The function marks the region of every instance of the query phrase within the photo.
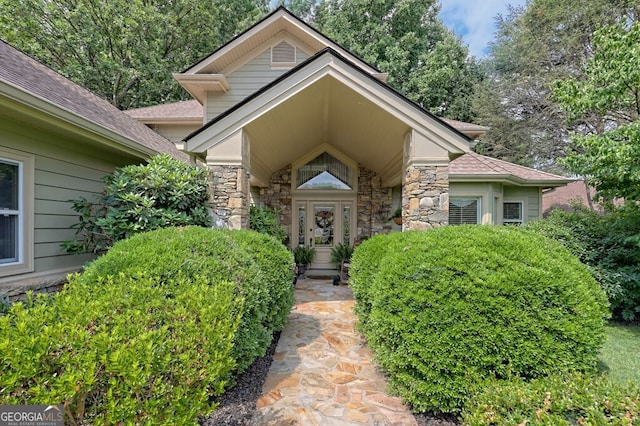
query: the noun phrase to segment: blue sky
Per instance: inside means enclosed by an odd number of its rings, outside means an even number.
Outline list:
[[[525,5],[527,0],[440,0],[441,8],[440,17],[448,28],[452,29],[470,48],[470,53],[478,58],[485,56],[487,52],[488,43],[494,39],[494,34],[496,30],[494,18],[499,14],[507,15],[507,5],[518,6]]]

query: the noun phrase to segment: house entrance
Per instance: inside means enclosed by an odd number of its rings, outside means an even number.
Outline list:
[[[344,243],[353,244],[355,224],[355,205],[354,200],[339,200],[320,199],[316,200],[295,200],[295,219],[293,225],[293,235],[298,236],[293,242],[300,246],[315,247],[316,255],[310,269],[335,269],[336,265],[330,263],[331,251],[337,244]]]

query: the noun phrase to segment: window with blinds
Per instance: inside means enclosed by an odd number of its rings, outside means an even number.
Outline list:
[[[274,66],[291,66],[295,65],[296,61],[296,47],[284,41],[282,41],[276,45],[271,48],[271,64]]]
[[[449,201],[449,224],[452,225],[473,224],[477,224],[481,223],[481,202],[479,197],[452,197]]]
[[[19,261],[19,225],[21,212],[20,209],[20,163],[15,162],[8,160],[0,159],[0,264],[15,263]]]
[[[328,153],[325,152],[298,169],[296,173],[296,188],[303,190],[352,190],[353,172],[350,167],[346,165]]]
[[[503,224],[523,224],[523,202],[503,202]]]

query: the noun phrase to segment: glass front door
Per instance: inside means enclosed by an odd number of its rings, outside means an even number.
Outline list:
[[[331,251],[338,243],[347,243],[352,244],[352,235],[351,231],[354,219],[352,215],[353,211],[353,202],[349,201],[297,201],[296,206],[297,218],[294,231],[297,236],[297,244],[316,248],[316,255],[311,269],[335,269],[336,265],[330,263]]]

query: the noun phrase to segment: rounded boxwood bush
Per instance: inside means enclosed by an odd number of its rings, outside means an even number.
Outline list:
[[[156,277],[159,285],[170,281],[179,274],[189,279],[200,277],[211,283],[230,281],[235,283],[236,295],[244,299],[240,325],[233,347],[238,372],[244,371],[258,356],[264,355],[272,340],[274,332],[282,330],[293,303],[293,258],[286,248],[273,238],[253,231],[228,231],[195,227],[167,228],[139,234],[117,243],[103,256],[92,263],[81,276],[82,281],[92,282],[102,277],[122,275],[133,276],[143,271],[150,276]]]
[[[357,285],[353,287],[357,304],[364,290],[371,311],[365,316],[363,330],[380,365],[388,374],[391,387],[417,411],[459,412],[465,400],[479,390],[487,379],[532,378],[569,370],[588,370],[595,367],[597,351],[604,339],[604,324],[608,314],[605,295],[579,260],[559,244],[547,238],[512,227],[461,226],[440,228],[422,232],[409,232],[373,240],[357,249],[352,262],[352,278]],[[377,268],[359,262],[377,262]],[[385,238],[389,238],[389,244],[383,250]],[[364,277],[356,276],[364,270]]]

